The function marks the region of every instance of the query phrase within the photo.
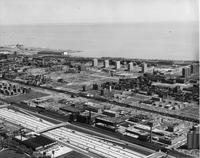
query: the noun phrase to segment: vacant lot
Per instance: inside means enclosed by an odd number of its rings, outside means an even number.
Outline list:
[[[180,109],[180,114],[185,114],[189,116],[191,116],[195,118],[199,118],[199,109],[198,105],[194,106],[196,105],[192,106],[189,106],[181,110]]]
[[[100,83],[108,81],[115,81],[118,79],[116,78],[110,77],[105,73],[99,72],[95,73],[91,72],[77,73],[69,73],[57,72],[53,72],[49,74],[50,78],[54,81],[51,83],[54,88],[59,87],[66,88],[70,88],[76,90],[77,90],[81,89],[83,85],[89,85],[95,83]],[[58,78],[59,79],[63,79],[64,83],[57,83]]]
[[[6,99],[9,99],[9,101],[20,102],[20,101],[29,100],[37,98],[41,98],[42,97],[50,95],[48,94],[36,91],[31,90],[31,92],[29,93],[16,96],[13,96]]]

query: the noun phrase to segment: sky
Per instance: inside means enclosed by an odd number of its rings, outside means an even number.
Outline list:
[[[38,24],[77,23],[122,23],[145,22],[175,21],[198,21],[198,0],[0,0],[0,25],[25,25]]]

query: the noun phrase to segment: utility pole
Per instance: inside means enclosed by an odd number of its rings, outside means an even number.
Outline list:
[[[152,132],[153,122],[148,122],[148,124],[150,128],[150,142],[152,142]]]
[[[91,117],[91,109],[89,112],[89,124],[93,123],[92,122]]]
[[[55,151],[53,150],[52,149],[53,158],[54,158]]]

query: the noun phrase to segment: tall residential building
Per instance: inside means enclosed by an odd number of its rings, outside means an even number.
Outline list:
[[[191,76],[191,68],[192,67],[188,66],[188,75]]]
[[[187,134],[187,145],[188,149],[198,149],[199,147],[199,143],[200,133],[199,132],[200,126],[199,125],[197,126],[193,126],[192,130],[191,128],[190,130]]]
[[[115,61],[115,67],[116,69],[120,69],[120,61]]]
[[[133,71],[133,62],[130,62],[128,65],[128,71]]]
[[[142,64],[142,73],[145,73],[147,70],[147,65],[144,61]]]
[[[109,66],[109,60],[104,60],[104,68],[108,68]]]
[[[185,79],[186,78],[190,77],[191,73],[191,71],[190,67],[184,67],[182,70],[182,75]]]
[[[199,64],[197,63],[195,63],[191,65],[191,74],[198,74],[199,72]]]
[[[94,60],[93,58],[92,65],[93,66],[95,67],[98,66],[98,59],[95,58]]]

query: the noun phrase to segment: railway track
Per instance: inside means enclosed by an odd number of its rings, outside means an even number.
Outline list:
[[[80,132],[75,131],[64,127],[61,127],[61,128],[46,132],[43,134],[53,139],[63,143],[67,145],[69,145],[80,148],[80,149],[107,157],[110,158],[143,158],[146,156],[133,151],[111,143],[85,134]],[[9,109],[4,108],[0,109],[0,117],[4,118],[6,121],[23,126],[24,127],[30,129],[34,131],[41,130],[53,126],[54,124],[38,118],[38,119],[32,117],[25,114],[19,113]]]
[[[112,100],[104,99],[106,98],[94,97],[88,96],[83,93],[75,91],[76,90],[66,90],[58,89],[47,87],[35,86],[27,85],[27,84],[16,81],[6,79],[9,80],[7,81],[18,83],[24,85],[28,87],[34,88],[38,88],[42,90],[43,89],[55,92],[71,95],[79,97],[83,97],[84,98],[96,100],[102,102],[106,102],[112,104],[118,105],[118,106],[131,108],[147,112],[149,112],[157,114],[174,118],[179,119],[186,121],[198,123],[200,123],[200,118],[196,118],[189,116],[185,116],[173,113],[168,112],[164,112],[152,109],[144,108],[145,107],[130,105],[125,103],[117,102]]]

